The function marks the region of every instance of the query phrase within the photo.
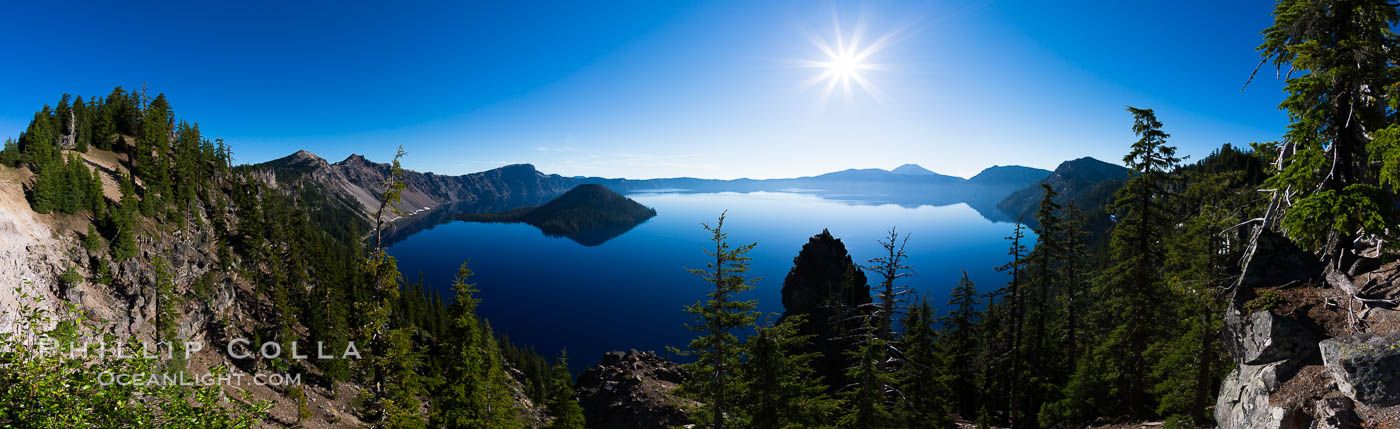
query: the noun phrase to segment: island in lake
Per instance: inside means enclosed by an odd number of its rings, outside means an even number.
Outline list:
[[[656,211],[615,192],[600,184],[581,184],[542,205],[523,207],[498,213],[463,213],[455,217],[460,220],[472,222],[526,223],[536,227],[549,236],[566,237],[586,246],[597,246],[629,230],[656,215]]]

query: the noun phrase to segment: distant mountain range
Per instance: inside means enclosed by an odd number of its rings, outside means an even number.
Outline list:
[[[389,232],[386,241],[396,241],[421,229],[452,220],[460,213],[493,213],[542,204],[582,184],[601,185],[617,193],[663,190],[670,192],[797,192],[859,203],[888,203],[911,207],[965,203],[992,221],[1011,221],[1028,213],[1040,199],[1040,183],[1050,183],[1063,195],[1064,201],[1085,209],[1100,207],[1127,176],[1127,169],[1087,157],[1063,163],[1054,172],[1022,166],[993,166],[968,179],[936,173],[911,163],[893,169],[851,169],[807,177],[776,179],[742,179],[728,180],[689,178],[636,179],[566,176],[542,173],[529,164],[510,165],[482,172],[455,176],[406,171],[403,180],[407,185],[399,208],[410,215]],[[315,196],[327,210],[349,210],[362,222],[367,222],[379,206],[377,198],[390,171],[389,164],[372,162],[357,154],[332,164],[309,152],[300,151],[286,157],[252,166],[254,173],[272,185]]]

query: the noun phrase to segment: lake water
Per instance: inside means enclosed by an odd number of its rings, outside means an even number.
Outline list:
[[[781,314],[781,287],[792,261],[809,237],[826,229],[843,241],[858,264],[880,255],[879,240],[891,225],[912,236],[906,249],[917,276],[903,280],[945,309],[948,293],[965,270],[982,291],[1003,285],[1007,277],[993,268],[1006,262],[1007,243],[1003,238],[1011,232],[1013,224],[990,221],[965,204],[912,207],[848,199],[831,200],[800,193],[682,193],[652,192],[627,195],[658,212],[656,217],[600,245],[589,248],[567,238],[547,237],[532,225],[450,222],[417,232],[389,247],[406,278],[416,279],[420,271],[429,286],[451,296],[449,288],[458,266],[468,258],[480,291],[479,314],[518,345],[529,345],[548,357],[567,347],[575,374],[597,363],[606,351],[631,349],[664,351],[666,346],[685,347],[692,335],[683,325],[691,319],[681,308],[700,299],[708,292],[706,283],[685,271],[686,267],[703,268],[707,260],[701,250],[710,245],[700,222],[713,223],[723,210],[729,210],[725,228],[732,243],[756,242],[750,274],[761,278],[747,297],[759,300],[759,311]]]

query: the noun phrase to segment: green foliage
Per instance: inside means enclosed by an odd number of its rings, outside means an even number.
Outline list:
[[[445,382],[441,391],[437,393],[432,422],[435,426],[458,428],[500,428],[519,427],[512,399],[507,392],[507,380],[499,347],[488,325],[477,318],[475,311],[479,300],[473,296],[478,291],[473,283],[466,283],[472,274],[465,263],[460,268],[453,286],[455,302],[451,309],[451,325],[448,333],[450,344],[448,348],[450,366],[446,367]]]
[[[65,272],[60,275],[59,279],[61,283],[65,287],[69,288],[80,285],[84,278],[78,273],[74,267],[69,267]]]
[[[977,376],[974,363],[977,353],[978,330],[981,320],[981,313],[978,309],[978,294],[974,284],[963,270],[962,277],[957,286],[952,289],[948,304],[954,308],[949,315],[939,319],[942,325],[938,343],[940,355],[946,368],[947,383],[955,410],[964,416],[974,416],[977,412]]]
[[[939,346],[938,332],[935,327],[935,311],[926,298],[911,308],[904,322],[903,352],[906,357],[903,367],[898,374],[899,390],[904,398],[904,418],[909,421],[932,427],[945,427],[951,423],[949,416],[952,411],[953,393],[948,384],[958,377],[951,374],[949,358]]]
[[[685,307],[685,311],[695,316],[695,323],[686,326],[700,336],[691,341],[687,350],[672,350],[682,355],[693,357],[696,361],[681,365],[694,376],[680,385],[678,393],[695,399],[704,404],[692,410],[692,419],[701,425],[715,429],[722,429],[737,406],[732,401],[745,395],[744,386],[740,377],[742,345],[734,332],[753,327],[757,316],[755,311],[757,300],[739,300],[738,295],[754,288],[753,280],[745,277],[751,258],[746,254],[754,248],[754,243],[731,246],[723,229],[725,217],[723,212],[714,226],[702,224],[715,248],[703,250],[713,260],[703,269],[687,269],[693,274],[702,278],[714,287],[706,299]]]
[[[1400,76],[1393,72],[1393,52],[1400,48],[1400,39],[1394,31],[1400,17],[1394,4],[1381,0],[1345,1],[1284,0],[1275,5],[1273,25],[1263,31],[1265,41],[1257,48],[1263,58],[1281,70],[1287,67],[1286,96],[1280,107],[1288,111],[1292,123],[1284,137],[1288,155],[1282,168],[1267,184],[1292,201],[1284,220],[1284,231],[1300,245],[1323,251],[1326,256],[1337,256],[1355,234],[1380,234],[1388,245],[1394,245],[1394,227],[1400,220],[1394,208],[1396,187],[1382,188],[1396,181],[1397,143],[1392,113],[1400,100],[1395,99]]]
[[[839,402],[825,393],[826,387],[810,365],[817,354],[795,352],[810,341],[811,336],[799,334],[798,328],[803,322],[803,316],[797,315],[766,326],[759,326],[743,345],[745,358],[739,376],[745,382],[744,396],[738,397],[735,415],[747,417],[746,427],[763,428],[811,428],[829,426],[839,409]]]
[[[100,284],[107,285],[113,281],[113,276],[110,265],[106,259],[99,256],[96,260],[96,267],[93,282]]]
[[[551,370],[550,385],[546,404],[548,412],[555,419],[545,428],[550,429],[584,429],[585,420],[582,408],[575,399],[575,392],[568,367],[567,351],[563,350]]]
[[[95,252],[107,246],[106,244],[98,232],[95,225],[90,223],[87,232],[83,238],[82,244],[85,249],[91,252]]]
[[[1042,423],[1078,419],[1113,412],[1142,416],[1150,414],[1148,347],[1163,334],[1157,321],[1163,319],[1161,303],[1166,296],[1165,278],[1161,268],[1165,263],[1165,252],[1161,245],[1171,228],[1171,213],[1167,208],[1169,172],[1177,163],[1175,148],[1165,144],[1167,136],[1152,110],[1128,107],[1134,118],[1133,132],[1140,137],[1123,160],[1133,171],[1133,176],[1118,193],[1112,209],[1120,215],[1110,238],[1110,254],[1112,265],[1101,273],[1097,288],[1092,293],[1100,302],[1091,316],[1099,326],[1109,327],[1097,343],[1090,346],[1090,355],[1079,361],[1058,403],[1047,405],[1040,418]]]
[[[2,150],[0,150],[0,165],[13,168],[18,167],[21,160],[21,154],[17,146],[13,140],[7,137]]]
[[[0,366],[0,395],[0,425],[22,427],[175,427],[252,428],[260,423],[272,405],[265,402],[252,400],[246,393],[240,398],[228,397],[218,385],[188,387],[175,383],[100,383],[102,374],[152,375],[163,373],[159,362],[143,357],[144,345],[132,338],[125,342],[131,358],[116,358],[110,355],[78,356],[48,350],[15,332],[0,333]],[[56,314],[41,310],[41,301],[16,288],[16,294],[22,298],[18,315],[23,326],[20,332],[41,333],[55,339],[102,338],[96,328],[83,322],[84,316],[72,309]],[[210,373],[216,377],[227,371],[215,367]],[[57,323],[61,330],[46,330],[51,323]]]
[[[1267,311],[1276,308],[1286,302],[1282,296],[1271,290],[1264,290],[1254,298],[1245,303],[1244,308],[1245,312],[1250,313],[1261,311]]]
[[[885,370],[885,365],[889,343],[875,335],[877,328],[868,323],[856,334],[861,340],[861,345],[857,348],[846,352],[856,364],[847,369],[846,375],[853,385],[840,393],[846,412],[838,420],[839,426],[845,428],[872,429],[897,427],[900,423],[898,417],[888,404],[889,394],[899,382],[895,374]]]

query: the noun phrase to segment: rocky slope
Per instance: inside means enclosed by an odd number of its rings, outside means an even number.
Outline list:
[[[584,410],[587,427],[595,429],[664,429],[682,426],[688,424],[687,409],[698,404],[674,395],[674,389],[690,376],[676,364],[651,352],[640,352],[632,350],[626,352],[616,351],[605,354],[602,363],[585,371],[578,379],[579,401]]]
[[[481,207],[484,212],[492,208],[500,210],[540,203],[577,185],[576,179],[544,174],[528,164],[517,164],[477,173],[455,176],[405,171],[402,181],[407,185],[398,208],[407,213],[421,212],[444,204],[461,203]],[[331,190],[334,194],[354,203],[349,207],[368,220],[379,207],[377,196],[382,194],[391,170],[390,164],[372,162],[360,155],[354,154],[339,162],[332,164],[307,151],[300,151],[286,157],[256,165],[270,183],[284,187],[301,187],[312,186]]]
[[[1361,243],[1349,251],[1341,264],[1325,265],[1278,235],[1264,233],[1253,261],[1232,297],[1224,318],[1224,338],[1234,364],[1220,389],[1214,416],[1221,428],[1379,428],[1400,425],[1400,314],[1394,310],[1400,294],[1400,263],[1383,264],[1375,247]]]
[[[271,314],[272,301],[238,270],[226,270],[209,219],[223,215],[235,229],[239,219],[228,214],[198,211],[192,215],[199,220],[180,230],[142,217],[136,225],[137,256],[110,266],[111,282],[98,283],[99,261],[111,259],[107,248],[88,250],[80,244],[91,222],[88,215],[35,214],[25,197],[25,189],[33,185],[33,175],[25,168],[0,167],[0,283],[0,330],[16,330],[15,311],[24,295],[41,298],[40,306],[52,310],[68,302],[98,324],[99,332],[154,344],[158,312],[156,292],[157,261],[163,262],[173,285],[172,294],[183,298],[175,309],[177,335],[183,339],[209,345],[191,357],[186,368],[192,374],[202,374],[216,366],[228,367],[233,374],[251,378],[252,373],[282,373],[252,360],[232,361],[222,347],[227,338],[256,338],[260,319]],[[335,383],[335,392],[314,383],[305,383],[310,418],[300,419],[297,403],[287,395],[285,386],[244,384],[224,387],[231,395],[243,390],[252,394],[254,399],[272,401],[267,427],[361,427],[352,402],[361,388],[351,383]],[[113,175],[126,169],[113,153],[93,149],[82,156],[88,164],[102,167],[105,196],[119,195]],[[538,428],[545,420],[542,409],[524,398],[522,389],[514,383],[525,421]],[[60,274],[71,269],[81,280],[71,282],[60,279]],[[312,363],[308,377],[318,376]]]

